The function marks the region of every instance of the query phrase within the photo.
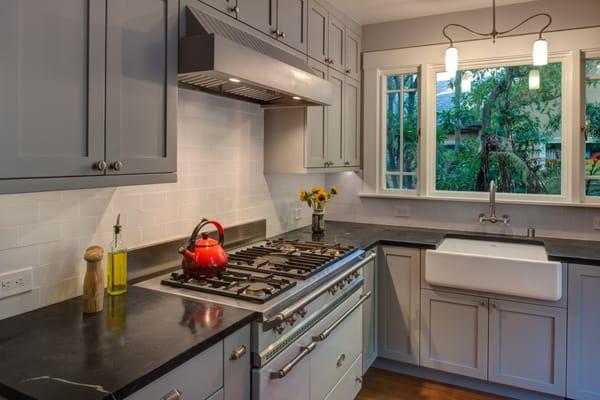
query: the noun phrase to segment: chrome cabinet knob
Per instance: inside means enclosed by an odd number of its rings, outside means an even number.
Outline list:
[[[486,302],[482,300],[481,302],[480,300],[480,304],[483,308],[484,307],[486,306]]]
[[[123,167],[124,166],[122,161],[117,161],[112,164],[112,169],[116,171],[120,171]]]
[[[95,163],[95,168],[100,171],[102,171],[106,170],[107,166],[107,165],[106,161],[102,160]]]
[[[345,166],[349,166],[350,164],[350,162],[349,161],[345,161],[344,164]]]
[[[237,5],[235,6],[231,8],[230,7],[230,12],[237,14],[239,14],[240,10],[240,7]]]
[[[230,356],[230,360],[234,361],[238,360],[244,356],[246,354],[247,350],[246,346],[242,345],[236,349],[232,352]]]
[[[355,381],[360,384],[364,383],[363,382],[363,378],[359,376],[357,377],[356,377]]]
[[[177,389],[174,389],[172,390],[161,398],[161,400],[179,400],[181,399],[182,391],[181,391]]]
[[[277,33],[277,36],[280,38],[285,38],[286,36],[286,32],[281,31]]]
[[[346,355],[342,353],[337,359],[336,361],[336,365],[338,368],[342,366],[346,358]]]
[[[491,307],[492,305],[492,308],[496,309],[497,308],[497,304],[496,303],[492,303]]]
[[[348,74],[351,73],[351,69],[347,69],[344,71]]]

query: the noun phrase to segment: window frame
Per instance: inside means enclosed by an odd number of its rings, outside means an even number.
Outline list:
[[[421,110],[422,98],[422,80],[423,76],[420,67],[403,67],[400,68],[381,70],[379,76],[379,84],[380,106],[378,111],[380,118],[380,130],[379,134],[380,142],[378,171],[380,176],[378,184],[378,192],[384,194],[395,195],[401,197],[415,197],[420,194],[420,190],[423,186],[420,172],[422,168],[421,151],[422,142],[421,139],[421,128],[422,114]],[[391,76],[402,75],[413,75],[417,75],[418,85],[416,90],[417,96],[417,163],[415,172],[411,173],[404,173],[402,170],[396,173],[387,171],[387,150],[386,146],[387,142],[387,97],[389,93],[406,93],[402,85],[402,89],[398,91],[388,91],[387,86],[387,78]],[[390,174],[401,176],[401,187],[403,184],[403,176],[414,176],[417,180],[416,189],[391,188],[387,188],[386,181],[386,176]],[[401,104],[400,108],[403,114],[402,99],[401,95]],[[402,130],[400,136],[402,141]],[[403,159],[403,153],[400,158]]]
[[[592,59],[600,59],[600,49],[596,49],[592,50],[586,50],[581,52],[581,66],[580,70],[581,76],[581,112],[580,125],[581,151],[579,152],[580,160],[581,173],[579,177],[580,195],[584,203],[591,204],[600,205],[600,196],[588,196],[585,189],[587,180],[600,180],[600,175],[589,177],[586,173],[586,159],[585,155],[586,151],[586,137],[585,126],[587,114],[586,109],[586,77],[585,73],[586,61]]]

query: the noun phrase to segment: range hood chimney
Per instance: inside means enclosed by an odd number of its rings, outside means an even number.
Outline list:
[[[186,6],[186,36],[180,40],[178,80],[181,86],[197,89],[260,104],[264,106],[307,106],[332,105],[333,89],[330,83],[316,76],[306,61],[260,38],[258,33],[255,35],[234,25],[239,22],[233,20],[226,22],[227,17],[218,15],[216,11]]]

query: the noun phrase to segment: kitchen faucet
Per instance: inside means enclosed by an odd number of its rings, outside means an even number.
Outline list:
[[[496,215],[496,204],[495,200],[496,194],[496,185],[494,181],[491,181],[490,184],[489,201],[490,215],[488,216],[483,213],[478,216],[478,223],[489,222],[494,224],[500,222],[507,226],[510,221],[509,215],[503,215],[500,219]]]

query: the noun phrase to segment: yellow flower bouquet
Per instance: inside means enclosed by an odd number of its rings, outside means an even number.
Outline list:
[[[302,190],[300,193],[300,201],[308,203],[306,204],[313,209],[312,226],[313,233],[324,233],[324,210],[327,203],[330,200],[335,196],[339,194],[339,190],[336,186],[332,186],[328,192],[322,187],[319,186],[314,188],[310,191]]]

